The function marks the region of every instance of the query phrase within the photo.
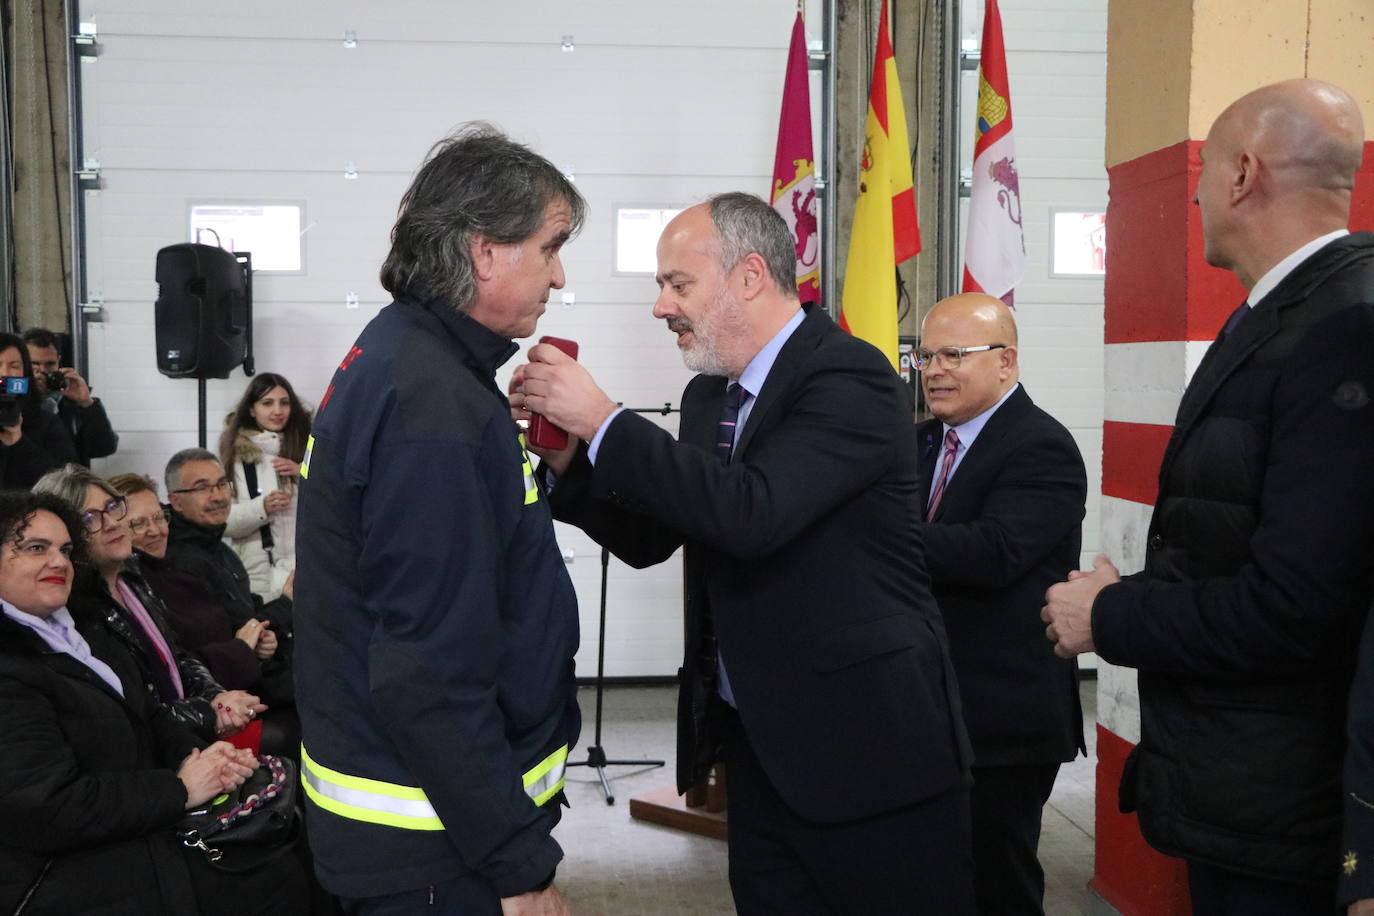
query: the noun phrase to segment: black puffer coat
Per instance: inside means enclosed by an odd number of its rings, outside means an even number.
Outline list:
[[[1145,839],[1163,852],[1262,877],[1334,887],[1339,860],[1344,713],[1359,637],[1374,591],[1374,234],[1358,233],[1330,243],[1298,267],[1208,352],[1188,387],[1164,458],[1143,573],[1102,590],[1093,608],[1093,637],[1102,658],[1139,669],[1142,740],[1128,763],[1120,789],[1123,810],[1137,809]]]
[[[37,634],[0,614],[0,912],[11,913],[32,887],[26,916],[96,912],[122,914],[193,913],[198,911],[186,855],[174,842],[174,829],[183,816],[187,793],[174,771],[183,757],[201,743],[138,688],[140,673],[101,620],[72,613],[94,654],[111,666],[124,684],[125,700],[85,666],[69,656],[52,651]]]
[[[166,609],[149,587],[140,570],[136,559],[130,558],[120,575],[143,604],[176,658],[185,696],[178,698],[155,648],[129,613],[112,598],[103,579],[92,567],[78,567],[68,607],[75,613],[100,616],[138,664],[143,682],[155,701],[168,708],[174,718],[207,741],[214,740],[216,733],[216,717],[212,700],[226,689],[213,678],[205,664],[182,649],[172,629],[166,622]]]
[[[78,660],[50,649],[38,634],[0,614],[0,913],[12,913],[27,896],[24,916],[66,916],[91,913],[120,916],[292,916],[308,912],[304,875],[294,855],[279,856],[246,873],[220,872],[198,851],[185,848],[174,837],[183,816],[188,793],[176,772],[188,752],[204,744],[140,687],[144,675],[101,615],[68,608],[90,648],[121,680],[123,698]]]

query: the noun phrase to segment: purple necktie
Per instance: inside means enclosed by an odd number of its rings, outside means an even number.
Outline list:
[[[718,427],[716,447],[718,456],[728,463],[733,452],[740,410],[750,393],[737,382],[730,382],[724,396]],[[709,602],[703,602],[702,643],[702,658],[703,670],[714,670],[716,674],[716,692],[733,708],[736,704],[723,659],[718,648]]]
[[[732,454],[736,436],[736,429],[741,408],[749,392],[736,382],[731,382],[725,392],[718,428],[716,447],[718,455],[728,463]]]
[[[944,452],[939,475],[929,501],[926,514],[927,520],[932,519],[937,510],[946,487],[953,467],[959,444],[959,439],[955,430],[951,428],[947,433],[944,440]]]
[[[1248,301],[1242,303],[1230,316],[1220,332],[1219,337],[1231,333],[1251,311]]]

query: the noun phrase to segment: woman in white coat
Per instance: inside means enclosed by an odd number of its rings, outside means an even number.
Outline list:
[[[298,478],[311,426],[311,411],[300,402],[287,379],[274,373],[261,373],[253,377],[234,412],[227,418],[219,449],[221,461],[235,483],[235,495],[225,532],[248,572],[252,591],[266,602],[278,597],[295,564],[294,537]]]

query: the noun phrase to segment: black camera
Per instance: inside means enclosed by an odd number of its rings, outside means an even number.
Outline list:
[[[66,390],[68,383],[68,379],[66,375],[59,370],[54,370],[50,371],[41,371],[47,392],[60,392]]]
[[[0,427],[13,427],[20,423],[21,410],[20,397],[27,394],[29,390],[29,379],[22,377],[0,377]]]

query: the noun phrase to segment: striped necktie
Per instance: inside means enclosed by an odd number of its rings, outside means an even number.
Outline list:
[[[703,672],[715,672],[715,690],[732,708],[736,704],[715,633],[710,605],[708,601],[702,603],[702,634],[700,662]],[[717,431],[716,448],[718,456],[728,463],[733,452],[741,407],[749,395],[748,391],[736,382],[731,382],[725,392]]]
[[[725,392],[718,428],[716,446],[717,454],[728,463],[734,449],[739,412],[749,392],[736,382],[731,382]]]
[[[945,447],[939,475],[929,501],[926,514],[927,521],[932,519],[937,510],[948,482],[957,452],[959,444],[959,439],[955,430],[951,428],[947,433],[943,443]]]

